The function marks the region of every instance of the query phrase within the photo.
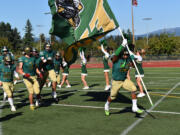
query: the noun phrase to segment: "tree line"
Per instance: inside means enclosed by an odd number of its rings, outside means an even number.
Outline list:
[[[38,49],[39,50],[43,49],[44,44],[45,42],[49,42],[51,41],[53,49],[61,51],[66,49],[68,45],[65,43],[60,39],[53,35],[52,35],[48,38],[47,39],[43,33],[39,34],[38,40],[35,40],[35,38],[33,32],[33,27],[29,19],[26,22],[24,29],[25,33],[23,37],[20,36],[20,33],[17,28],[12,28],[11,24],[9,23],[0,22],[0,49],[2,46],[6,46],[16,55],[20,55],[24,46],[32,46]],[[164,34],[156,35],[149,35],[148,42],[146,37],[140,37],[136,38],[135,46],[136,50],[138,48],[142,48],[146,49],[146,54],[149,55],[175,55],[180,53],[180,37],[175,36],[172,34],[162,33]],[[106,40],[109,47],[115,50],[122,42],[122,37],[117,35],[113,36],[108,36],[104,37],[104,40]],[[102,54],[98,46],[100,45],[100,41],[94,41],[94,42],[87,45],[86,44],[87,52],[92,56],[101,56]],[[126,31],[122,30],[124,34],[128,36],[131,41],[132,37],[132,33],[129,29]]]

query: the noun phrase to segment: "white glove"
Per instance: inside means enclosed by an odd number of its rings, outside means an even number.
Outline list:
[[[45,58],[43,61],[42,59],[43,63],[44,63],[48,62],[47,61]]]
[[[122,45],[124,48],[127,44],[127,39],[123,39]]]
[[[88,63],[87,62],[86,59],[83,59],[82,62],[84,64]]]
[[[52,58],[50,57],[46,58],[49,60],[52,60]]]
[[[133,55],[135,54],[131,51],[129,51],[130,56]]]
[[[105,57],[107,60],[110,56],[108,53],[106,53]]]
[[[63,66],[64,67],[68,64],[64,61],[62,62]]]

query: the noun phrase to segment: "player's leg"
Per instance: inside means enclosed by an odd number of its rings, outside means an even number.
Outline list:
[[[143,113],[143,110],[139,109],[137,105],[137,100],[136,93],[135,93],[137,89],[135,85],[131,80],[127,79],[126,79],[123,84],[123,88],[129,91],[131,91],[132,103],[132,111],[135,112],[139,113]]]
[[[11,107],[11,111],[16,111],[16,109],[13,102],[13,83],[11,82],[3,82],[3,89],[5,92],[6,94],[7,92],[8,100],[8,101]]]
[[[87,74],[81,74],[81,79],[83,83],[84,87],[83,89],[89,89],[89,86],[87,84],[86,79],[85,81],[86,75]]]
[[[56,94],[57,81],[56,74],[54,70],[50,70],[49,73],[49,77],[52,82],[52,96],[56,102],[58,102],[57,93]]]
[[[137,96],[137,97],[141,97],[145,96],[145,94],[143,90],[143,88],[141,82],[140,77],[136,77],[136,81],[139,88],[140,92]]]
[[[33,101],[33,90],[34,92],[33,88],[33,84],[26,79],[23,79],[24,82],[29,94],[30,110],[34,110],[35,109]]]
[[[104,73],[106,85],[104,90],[108,90],[112,87],[111,86],[109,83],[109,70],[105,71],[104,69]]]
[[[116,100],[116,97],[120,88],[122,87],[123,82],[121,81],[114,81],[113,79],[112,84],[112,88],[111,89],[110,96],[108,98],[106,103],[105,104],[105,115],[108,115],[106,116],[110,115],[110,111],[109,113],[110,108],[110,104],[115,98]]]

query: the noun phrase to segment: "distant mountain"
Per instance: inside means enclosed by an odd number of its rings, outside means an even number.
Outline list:
[[[174,28],[170,28],[162,29],[151,32],[149,32],[149,35],[159,35],[163,33],[174,34],[176,36],[180,36],[180,27],[176,27]],[[144,35],[136,35],[136,37],[144,37],[148,35],[146,34],[142,34]]]

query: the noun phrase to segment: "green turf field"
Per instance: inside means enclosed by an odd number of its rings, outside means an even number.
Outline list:
[[[122,89],[121,89],[117,98],[111,105],[111,116],[104,116],[104,105],[109,94],[109,92],[104,91],[105,79],[104,81],[103,69],[88,69],[87,81],[90,87],[90,90],[82,90],[83,85],[80,80],[80,69],[71,69],[70,71],[69,80],[72,86],[71,88],[65,88],[65,84],[61,89],[57,88],[58,96],[60,100],[59,104],[55,104],[51,98],[51,88],[43,88],[42,94],[43,98],[43,103],[41,107],[32,112],[29,108],[29,103],[26,89],[23,83],[18,84],[15,86],[14,99],[17,110],[16,112],[11,112],[8,103],[2,102],[2,89],[0,93],[1,108],[0,111],[0,135],[73,135],[121,135],[119,134],[127,135],[175,135],[179,134],[180,116],[180,68],[145,68],[145,78],[143,79],[154,104],[152,108],[147,97],[139,98],[138,103],[139,107],[146,110],[146,112],[140,116],[131,112],[131,102],[130,93]],[[134,72],[132,69],[131,77],[134,82]]]

